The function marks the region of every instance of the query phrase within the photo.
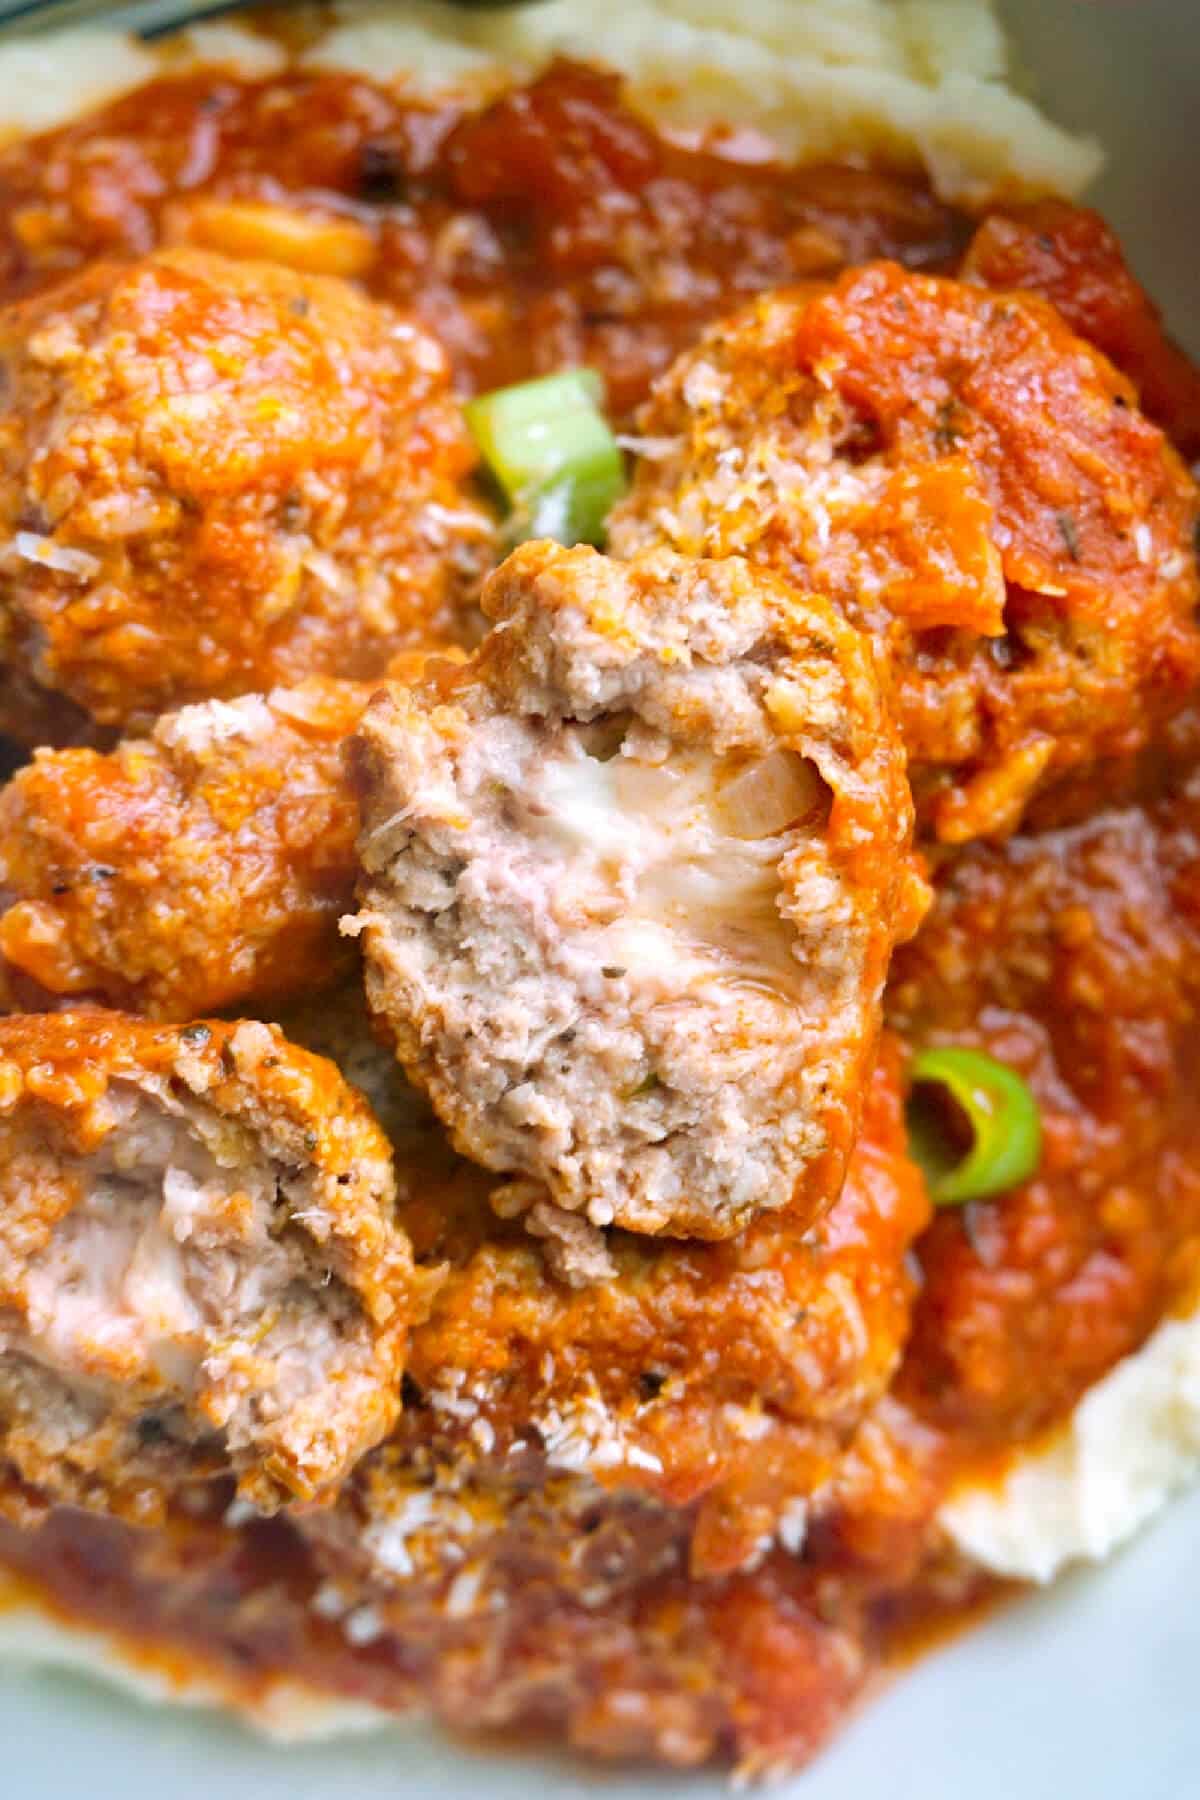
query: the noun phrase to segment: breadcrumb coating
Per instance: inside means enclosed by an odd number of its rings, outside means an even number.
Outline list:
[[[147,738],[129,738],[107,755],[90,749],[42,750],[0,792],[0,1008],[28,1012],[92,1001],[157,1018],[185,1021],[219,1009],[265,1007],[278,997],[328,986],[349,961],[335,923],[352,899],[358,807],[343,774],[341,747],[372,691],[366,685],[316,677],[262,696],[198,703],[161,717]]]
[[[169,707],[204,698],[227,698],[320,673],[357,677],[380,674],[397,648],[449,637],[489,558],[492,521],[463,488],[477,457],[449,387],[447,357],[426,332],[343,281],[181,248],[157,252],[131,265],[96,263],[64,284],[0,313],[0,360],[6,383],[0,417],[0,662],[18,697],[0,727],[42,742],[59,696],[103,726],[140,728]],[[40,719],[31,696],[46,695]]]
[[[0,1022],[0,1451],[32,1486],[60,1501],[114,1510],[148,1523],[185,1480],[232,1470],[242,1495],[262,1510],[327,1496],[396,1421],[409,1327],[423,1313],[435,1278],[414,1270],[408,1241],[393,1219],[394,1187],[389,1149],[366,1107],[331,1064],[290,1046],[278,1030],[258,1022],[157,1026],[110,1012],[9,1018]]]
[[[908,272],[885,262],[851,270],[829,289],[776,293],[716,327],[666,375],[638,422],[653,447],[611,524],[610,549],[626,556],[663,542],[690,556],[745,554],[829,595],[870,633],[895,682],[895,706],[923,826],[947,843],[1012,831],[1046,790],[1063,782],[1103,784],[1103,764],[1140,750],[1200,678],[1195,483],[1159,430],[1139,411],[1133,386],[1041,299]]]

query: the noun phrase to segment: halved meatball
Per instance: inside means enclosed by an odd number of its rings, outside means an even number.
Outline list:
[[[266,695],[200,703],[161,717],[148,738],[127,738],[109,755],[86,749],[38,752],[0,794],[0,1010],[35,1011],[92,1000],[153,1017],[186,1021],[219,1009],[251,1005],[328,984],[349,960],[335,923],[352,899],[358,810],[342,767],[341,747],[371,693],[366,685],[316,677]]]
[[[622,566],[592,551],[534,542],[516,553],[488,580],[482,604],[497,625],[471,661],[374,698],[351,747],[363,807],[361,909],[369,1000],[394,1037],[398,1055],[468,1156],[517,1178],[512,1208],[542,1201],[599,1226],[724,1238],[764,1208],[796,1207],[800,1226],[839,1190],[875,1045],[881,988],[893,943],[914,930],[926,893],[910,862],[911,811],[901,758],[864,640],[826,604],[739,560],[696,564],[662,552]]]
[[[393,1177],[388,1147],[369,1111],[330,1064],[296,1049],[266,1024],[203,1023],[166,1028],[100,1012],[0,1020],[0,1452],[35,1489],[63,1501],[153,1518],[182,1481],[232,1470],[242,1494],[263,1510],[326,1496],[395,1422],[409,1325],[420,1314],[431,1279],[414,1271],[407,1239],[393,1221]]]
[[[826,595],[872,635],[896,677],[896,706],[921,820],[948,842],[1012,830],[1042,790],[1095,777],[1106,760],[1136,753],[1200,678],[1195,484],[1161,432],[1139,412],[1134,388],[1045,302],[875,264],[851,271],[826,292],[772,295],[715,329],[668,373],[639,420],[651,448],[611,526],[610,549],[626,557],[661,542],[690,555],[745,554]]]
[[[104,726],[137,726],[185,700],[236,695],[316,672],[375,676],[398,646],[444,637],[487,560],[491,521],[462,491],[475,459],[439,346],[416,326],[337,280],[176,249],[127,265],[98,264],[58,288],[0,313],[0,360],[5,380],[0,429],[0,662],[16,696],[10,713],[0,700],[0,727],[34,741],[78,741],[78,725],[64,738],[63,701]]]
[[[378,1536],[400,1537],[415,1565],[438,1518],[440,1499],[477,1475],[513,1478],[526,1490],[570,1474],[673,1506],[695,1505],[692,1557],[696,1571],[737,1566],[775,1529],[781,1509],[794,1517],[827,1481],[848,1440],[888,1388],[905,1344],[914,1292],[912,1245],[930,1217],[924,1182],[907,1154],[902,1063],[895,1041],[886,1037],[866,1087],[861,1130],[839,1198],[809,1231],[798,1230],[787,1212],[765,1212],[742,1232],[721,1242],[678,1241],[590,1227],[577,1214],[560,1215],[590,1235],[607,1264],[603,1280],[579,1286],[516,1221],[498,1219],[487,1198],[492,1177],[454,1155],[435,1125],[402,1101],[408,1086],[392,1055],[373,1042],[349,987],[325,1007],[289,1017],[288,1028],[336,1042],[339,1062],[395,1127],[398,1213],[420,1265],[445,1270],[427,1318],[413,1329],[405,1375],[406,1409],[386,1447],[363,1464],[342,1504],[318,1523],[321,1536],[340,1535],[360,1504],[375,1518]],[[435,1504],[405,1504],[415,1487]],[[381,1577],[404,1571],[400,1558]]]

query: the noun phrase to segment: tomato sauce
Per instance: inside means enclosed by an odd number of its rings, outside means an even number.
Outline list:
[[[55,134],[0,153],[0,295],[12,299],[95,257],[137,255],[188,229],[187,207],[202,196],[285,203],[365,224],[377,248],[365,282],[378,297],[415,310],[452,352],[464,387],[484,389],[583,361],[604,371],[612,410],[625,419],[658,374],[706,323],[757,290],[835,271],[847,262],[891,255],[917,267],[947,267],[964,247],[970,224],[915,179],[857,168],[756,166],[672,146],[621,105],[616,77],[564,62],[474,118],[457,106],[415,107],[364,80],[336,75],[290,75],[257,84],[207,74],[165,78]]]

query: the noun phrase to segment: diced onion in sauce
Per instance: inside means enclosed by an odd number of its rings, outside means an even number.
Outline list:
[[[731,836],[747,840],[774,837],[801,821],[819,808],[826,790],[813,764],[796,752],[781,748],[750,765],[721,785],[713,808],[720,824]]]
[[[353,278],[366,274],[376,260],[377,248],[372,233],[354,220],[319,217],[285,206],[252,202],[199,200],[187,207],[179,225],[181,235],[188,243],[236,258],[260,259],[278,263],[303,273]]]

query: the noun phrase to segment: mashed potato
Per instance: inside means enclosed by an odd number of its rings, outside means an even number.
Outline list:
[[[149,1651],[139,1655],[127,1641],[93,1627],[74,1622],[66,1624],[23,1583],[0,1574],[0,1672],[7,1663],[25,1669],[57,1670],[85,1676],[145,1704],[162,1704],[236,1712],[247,1726],[273,1742],[288,1745],[319,1742],[397,1726],[395,1716],[364,1703],[332,1698],[285,1676],[259,1683],[226,1684],[206,1665],[190,1665],[178,1651],[157,1658]]]
[[[753,128],[794,160],[871,153],[925,165],[946,199],[972,199],[1002,191],[1075,192],[1097,172],[1100,154],[1092,143],[1069,137],[1005,84],[1007,56],[990,0],[749,0],[611,0],[599,15],[578,0],[546,0],[535,6],[469,13],[440,2],[410,6],[401,25],[385,0],[351,0],[336,9],[342,22],[310,53],[314,63],[399,76],[417,66],[427,69],[427,84],[462,77],[503,80],[514,67],[535,70],[556,53],[600,58],[627,75],[633,100],[661,124],[690,134],[721,124]]]
[[[980,1565],[1002,1576],[1048,1583],[1071,1562],[1104,1560],[1200,1474],[1200,1315],[1164,1322],[1139,1352],[1125,1359],[1081,1399],[1068,1423],[1045,1444],[1022,1455],[999,1482],[963,1486],[942,1509],[942,1525],[958,1548]]]
[[[978,202],[997,194],[1076,193],[1096,174],[1101,158],[1096,144],[1061,131],[1008,85],[1008,56],[991,0],[689,0],[611,0],[600,13],[581,0],[540,0],[537,5],[471,9],[442,0],[341,0],[328,31],[304,53],[308,65],[370,75],[427,95],[457,88],[483,96],[534,73],[557,54],[602,60],[627,76],[632,100],[661,125],[693,138],[719,125],[797,159],[875,155],[925,167],[946,199]],[[226,20],[144,47],[116,33],[88,28],[4,47],[0,54],[0,117],[8,134],[46,129],[139,83],[159,70],[204,62],[232,66],[247,75],[269,75],[284,62],[284,51],[271,41]]]

